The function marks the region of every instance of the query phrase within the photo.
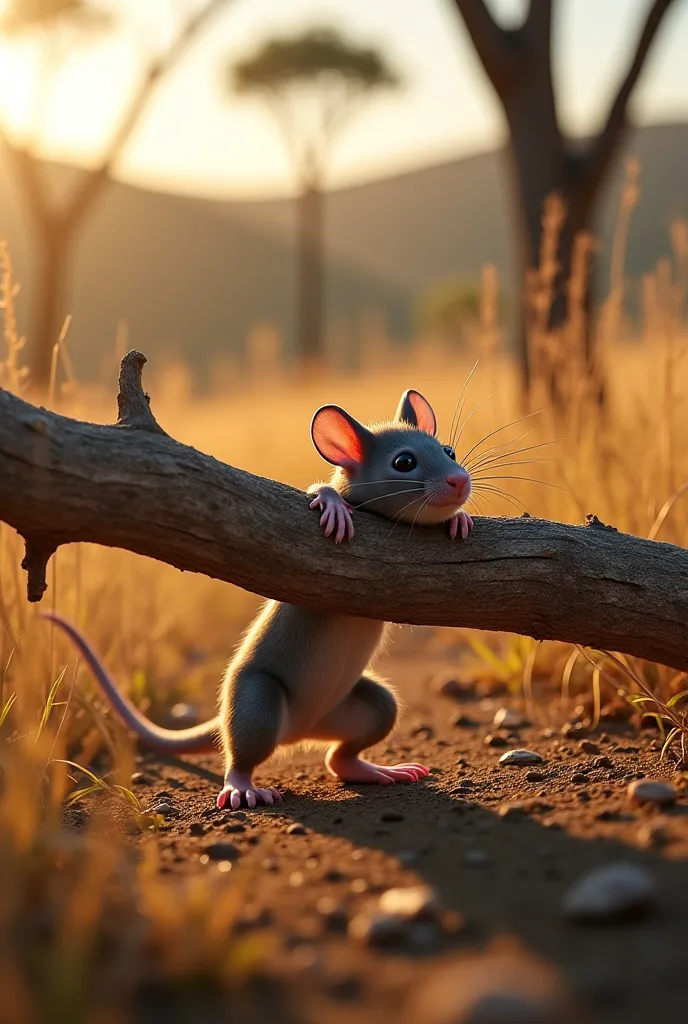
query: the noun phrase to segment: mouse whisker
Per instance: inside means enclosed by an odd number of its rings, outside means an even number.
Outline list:
[[[417,520],[419,516],[422,512],[430,503],[432,499],[432,495],[430,495],[422,502],[417,511],[411,524],[409,531],[409,537],[412,532]]]
[[[395,484],[399,482],[399,478],[398,476],[394,478],[382,478],[374,480],[366,480],[358,482],[352,482],[348,484],[349,488],[366,486],[384,483],[390,483]]]
[[[486,457],[490,457],[497,454],[504,454],[522,441],[534,432],[535,428],[532,429],[513,439],[493,445],[481,451],[475,453],[472,459],[469,459],[467,455],[465,460],[467,464],[472,464]]]
[[[477,456],[467,464],[463,466],[471,472],[475,469],[494,461],[498,461],[501,458],[511,458],[516,455],[527,453],[559,442],[556,440],[542,442],[515,449],[507,450],[501,450],[497,449],[492,452],[487,451]]]
[[[484,494],[474,496],[471,496],[466,503],[466,511],[474,510],[478,514],[480,511],[480,501],[484,500],[494,507],[494,503],[488,495]]]
[[[385,494],[376,496],[363,502],[355,504],[353,508],[357,509],[361,508],[370,503],[395,496],[408,494],[413,492],[417,493],[425,491],[424,485],[416,488],[405,488],[399,491],[389,492]],[[416,497],[408,504],[412,504]]]
[[[485,399],[476,406],[467,416],[461,425],[456,438],[454,442],[452,438],[452,447],[456,447],[460,440],[466,426],[470,420],[490,399],[493,395],[488,395]]]
[[[488,480],[512,480],[535,483],[555,489],[566,491],[566,488],[560,486],[547,481],[539,480],[536,478],[531,478],[518,475],[498,475],[482,476],[480,474],[473,478],[479,481]]]
[[[390,535],[396,527],[401,521],[401,517],[406,510],[407,509],[416,502],[420,500],[418,497],[415,497],[405,505],[399,511],[391,517],[393,524],[389,532]],[[422,503],[421,506],[422,509]]]
[[[495,429],[487,434],[474,445],[466,454],[464,461],[485,441],[509,427],[540,414],[544,410],[537,410],[537,411],[515,419],[504,425]]]
[[[520,510],[527,511],[525,504],[522,501],[503,489],[495,486],[484,485],[475,488],[486,500],[490,500],[488,495],[493,494],[503,498]]]
[[[466,378],[458,396],[451,423],[450,430],[450,439],[453,438],[455,428],[458,429],[458,426],[461,421],[461,414],[463,410],[467,388],[470,381],[479,363],[478,358]],[[453,440],[449,442],[453,445]],[[457,417],[457,409],[458,411],[458,420]]]
[[[554,457],[541,456],[537,457],[507,461],[500,461],[496,460],[485,463],[477,467],[478,473],[475,475],[479,475],[479,471],[484,470],[493,470],[511,466],[528,465],[538,465],[546,463],[548,461],[554,461]]]

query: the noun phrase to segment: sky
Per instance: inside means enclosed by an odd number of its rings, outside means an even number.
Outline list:
[[[402,89],[374,98],[338,138],[329,167],[328,185],[337,187],[484,150],[503,143],[505,130],[501,113],[452,0],[229,0],[225,11],[214,20],[155,95],[117,167],[117,176],[127,181],[184,193],[239,198],[291,194],[295,187],[293,169],[271,115],[259,100],[230,95],[224,87],[225,68],[274,34],[290,34],[314,26],[335,26],[355,42],[380,47],[404,81]],[[118,12],[116,26],[86,38],[61,35],[0,43],[0,119],[15,140],[31,138],[32,145],[47,157],[92,164],[108,140],[145,61],[168,41],[179,14],[201,0],[96,0]],[[557,0],[554,34],[555,83],[563,126],[572,133],[592,132],[602,120],[651,0]],[[688,118],[688,0],[675,0],[648,60],[631,109],[636,120],[644,123]],[[523,0],[490,0],[490,7],[504,24],[516,22],[523,9]],[[48,57],[50,89],[40,93],[36,68]]]

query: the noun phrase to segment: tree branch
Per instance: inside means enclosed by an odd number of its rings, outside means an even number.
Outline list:
[[[158,84],[178,62],[199,34],[229,0],[208,0],[205,4],[186,22],[174,41],[162,57],[152,62],[134,93],[120,122],[98,166],[84,173],[80,184],[75,188],[63,209],[57,210],[51,207],[40,178],[37,159],[29,150],[13,145],[0,124],[0,137],[27,197],[35,221],[43,232],[51,231],[60,221],[72,227],[79,224],[84,214],[98,195],[110,182],[114,165],[141,120],[150,98]]]
[[[625,76],[621,82],[602,129],[591,145],[587,161],[590,186],[592,190],[596,189],[617,149],[627,124],[627,114],[628,104],[646,60],[664,17],[675,0],[653,0],[650,6]]]
[[[549,55],[551,46],[552,12],[553,5],[551,0],[530,0],[528,10],[520,33],[531,53],[535,51]]]
[[[31,571],[32,551],[39,552],[28,599],[38,601],[44,585],[46,556],[60,544],[82,541],[118,547],[235,584],[262,595],[316,609],[399,622],[494,629],[619,651],[688,670],[688,552],[680,548],[620,534],[592,520],[587,528],[525,518],[482,518],[466,543],[451,543],[442,527],[390,530],[390,523],[363,512],[357,513],[355,541],[339,546],[324,538],[302,492],[227,466],[154,430],[87,424],[48,412],[0,389],[0,518],[32,541],[25,562]],[[121,379],[128,395],[119,405],[141,410],[147,403],[140,385],[141,355],[131,352],[125,359]]]
[[[522,56],[517,45],[521,32],[502,29],[493,18],[484,0],[454,0],[456,6],[461,15],[479,58],[493,86],[501,98],[522,65]]]

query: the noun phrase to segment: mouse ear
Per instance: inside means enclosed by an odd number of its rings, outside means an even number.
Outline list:
[[[333,405],[320,407],[315,413],[311,422],[311,435],[315,448],[324,459],[334,465],[350,470],[356,468],[363,460],[368,439],[373,437],[366,428],[342,409]]]
[[[401,397],[395,416],[396,421],[404,421],[412,426],[433,436],[437,434],[437,423],[433,409],[424,397],[416,391],[409,388]]]

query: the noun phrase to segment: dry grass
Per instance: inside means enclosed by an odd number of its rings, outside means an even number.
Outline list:
[[[582,240],[568,323],[552,333],[542,312],[551,286],[554,245],[545,246],[540,276],[531,281],[534,309],[531,349],[536,370],[530,402],[543,413],[501,430],[523,414],[515,366],[504,351],[495,312],[499,286],[493,269],[485,272],[481,324],[473,339],[474,351],[459,355],[440,338],[427,338],[401,354],[380,336],[370,339],[364,374],[334,374],[306,382],[277,371],[262,350],[253,371],[224,393],[199,399],[192,394],[183,367],[147,376],[157,419],[173,436],[232,464],[303,487],[324,472],[307,436],[313,408],[326,401],[338,402],[364,421],[390,414],[402,390],[412,385],[430,397],[447,437],[461,388],[477,356],[481,360],[467,387],[458,455],[511,441],[491,454],[502,462],[482,462],[483,485],[508,491],[478,490],[479,512],[512,514],[524,506],[531,514],[578,523],[590,512],[623,530],[684,545],[688,542],[688,360],[688,335],[684,318],[688,272],[688,229],[684,223],[673,230],[674,261],[660,266],[644,280],[642,335],[631,340],[621,316],[623,266],[619,255],[609,298],[600,312],[597,373],[603,372],[610,388],[604,413],[596,403],[581,348],[580,298],[587,248]],[[182,888],[156,874],[157,821],[141,812],[129,790],[132,755],[68,647],[25,601],[21,544],[8,528],[0,525],[0,732],[3,742],[0,824],[0,989],[11,1020],[114,1020],[142,981],[157,976],[185,984],[200,974],[226,986],[252,968],[261,951],[243,946],[232,934],[242,887],[210,874]],[[45,603],[78,623],[140,706],[154,714],[175,700],[188,699],[209,712],[231,646],[258,602],[229,586],[124,553],[81,545],[63,549],[52,560]],[[679,698],[686,680],[662,667],[593,657],[594,666],[569,647],[503,636],[452,634],[452,649],[472,650],[485,677],[522,695],[534,714],[542,714],[542,693],[561,692],[555,713],[566,714],[585,695],[593,722],[619,686],[642,709],[684,721]],[[115,417],[115,395],[78,385],[63,336],[55,349],[51,402],[64,413],[101,422]],[[7,253],[0,249],[5,350],[0,365],[0,385],[21,393],[27,385],[13,310],[13,285]],[[64,759],[94,766],[107,781],[106,800],[89,800],[89,821],[81,830],[64,826],[67,793],[89,782]],[[562,369],[563,412],[551,412],[543,382],[553,361]],[[148,834],[134,859],[125,837],[132,828]],[[633,202],[631,179],[620,221],[620,246]],[[559,229],[559,212],[549,210],[551,231]],[[516,450],[557,440],[555,445],[522,452]],[[637,702],[650,694],[661,703]]]

